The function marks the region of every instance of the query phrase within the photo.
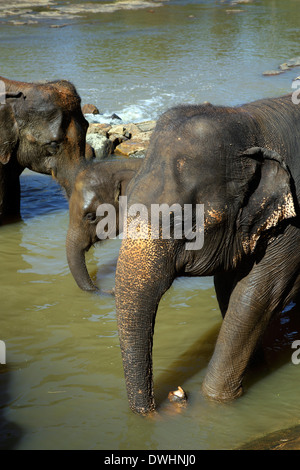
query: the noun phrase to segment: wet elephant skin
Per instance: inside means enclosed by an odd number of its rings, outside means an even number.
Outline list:
[[[156,312],[162,296],[177,276],[214,276],[216,292],[223,320],[216,344],[202,387],[202,393],[209,399],[222,402],[234,400],[242,394],[242,382],[249,362],[271,318],[291,302],[300,289],[300,256],[298,248],[300,242],[299,213],[300,179],[300,107],[293,103],[291,94],[278,98],[261,100],[237,107],[222,107],[209,104],[179,106],[169,110],[161,116],[154,131],[143,167],[128,187],[128,206],[141,202],[150,212],[152,204],[179,204],[184,213],[185,204],[191,204],[194,211],[198,204],[204,204],[204,243],[201,249],[186,249],[186,238],[152,238],[150,225],[144,224],[140,239],[127,237],[122,242],[117,266],[115,291],[119,333],[129,404],[133,411],[147,415],[156,409],[153,390],[152,349]],[[128,224],[135,220],[133,215]]]
[[[69,202],[69,226],[67,235],[66,246],[67,257],[70,270],[78,286],[83,290],[96,292],[100,290],[92,281],[87,270],[85,259],[85,253],[89,250],[91,246],[100,241],[97,235],[97,225],[103,217],[97,216],[97,210],[100,205],[109,205],[114,208],[116,217],[116,236],[119,232],[119,197],[125,195],[129,183],[139,170],[143,162],[142,158],[130,158],[125,160],[91,162],[82,170],[77,175],[72,193]]]
[[[25,168],[41,173],[52,175],[66,191],[68,197],[74,184],[75,177],[81,164],[85,162],[86,134],[88,124],[81,111],[80,98],[74,86],[66,80],[60,80],[51,82],[29,83],[15,81],[0,77],[2,90],[0,109],[0,215],[2,223],[18,218],[20,214],[20,189],[19,176]]]

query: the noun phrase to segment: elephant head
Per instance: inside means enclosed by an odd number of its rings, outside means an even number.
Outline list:
[[[224,279],[232,277],[233,281],[226,293],[227,301],[222,303],[228,308],[223,325],[225,333],[220,341],[219,353],[206,388],[207,395],[219,399],[229,399],[239,395],[243,374],[258,337],[266,323],[261,310],[255,311],[259,302],[255,295],[265,301],[268,309],[268,300],[261,291],[263,286],[254,292],[254,274],[234,306],[228,307],[228,299],[234,290],[239,278],[251,276],[252,268],[258,270],[256,263],[263,255],[272,239],[288,220],[296,216],[292,191],[291,176],[283,157],[278,154],[279,148],[272,150],[263,147],[270,135],[259,130],[259,123],[243,108],[226,108],[204,105],[178,107],[166,112],[158,121],[142,169],[132,183],[128,192],[128,207],[127,236],[123,239],[117,264],[115,292],[119,335],[129,403],[132,410],[142,414],[148,414],[156,408],[153,391],[152,360],[153,335],[156,313],[161,298],[177,276],[211,276],[224,272]],[[153,236],[153,207],[167,208],[166,214],[176,214],[169,218],[170,234],[165,238],[161,221],[158,235]],[[232,329],[239,338],[247,337],[248,343],[239,357],[237,350],[231,354],[221,348],[228,342],[228,351],[235,346],[228,331]],[[189,216],[195,239],[198,231],[204,230],[204,243],[193,248],[190,233],[185,231],[185,212]],[[197,206],[204,207],[204,227],[197,223]],[[175,236],[175,219],[182,229],[181,236]],[[174,212],[175,204],[181,208],[181,215]],[[225,366],[217,368],[215,364],[223,361]],[[291,134],[282,129],[282,136]],[[236,318],[237,311],[241,318]]]
[[[4,91],[1,96],[0,113],[0,203],[2,216],[18,210],[19,196],[19,176],[25,167],[37,172],[52,175],[61,185],[69,196],[79,167],[85,160],[87,122],[82,114],[79,97],[74,86],[69,81],[61,80],[52,82],[34,83],[28,83],[13,81],[0,77],[0,82]]]
[[[84,290],[91,291],[97,291],[98,289],[93,283],[87,271],[85,259],[85,254],[93,244],[100,241],[97,235],[97,226],[102,217],[97,215],[97,208],[103,204],[108,204],[115,208],[116,222],[116,236],[119,232],[119,197],[125,195],[127,187],[130,181],[140,168],[143,160],[132,158],[124,161],[103,161],[91,163],[83,170],[77,176],[72,194],[69,201],[69,225],[66,244],[67,257],[70,270],[79,287]]]

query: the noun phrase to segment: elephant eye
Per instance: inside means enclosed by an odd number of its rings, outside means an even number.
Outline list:
[[[91,223],[95,222],[97,218],[96,213],[92,212],[90,212],[85,215],[85,219],[89,221]]]
[[[46,148],[48,153],[51,155],[53,155],[57,153],[59,148],[59,143],[55,141],[53,141],[51,142],[46,144]]]

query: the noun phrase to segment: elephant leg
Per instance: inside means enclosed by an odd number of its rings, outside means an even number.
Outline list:
[[[234,399],[242,394],[242,382],[246,368],[273,314],[278,313],[282,307],[282,302],[291,290],[291,286],[295,281],[295,276],[298,266],[294,270],[294,279],[289,258],[275,262],[266,256],[260,263],[256,264],[248,274],[237,282],[233,289],[228,303],[228,307],[220,331],[213,356],[209,364],[207,373],[202,386],[204,394],[216,400],[223,401]],[[277,275],[280,268],[281,276]]]
[[[20,219],[20,200],[21,194],[20,185],[20,181],[19,177],[22,171],[22,169],[17,163],[13,162],[9,162],[4,166],[0,164],[0,215],[1,223],[8,223],[16,221]]]

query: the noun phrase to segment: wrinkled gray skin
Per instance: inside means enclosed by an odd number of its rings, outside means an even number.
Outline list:
[[[1,92],[5,83],[5,95],[1,94],[0,115],[0,224],[16,220],[20,217],[20,187],[19,176],[25,168],[41,173],[52,175],[66,191],[69,197],[78,169],[85,161],[87,122],[82,114],[79,97],[74,86],[69,81],[59,80],[54,82],[30,83],[9,80],[1,76]]]
[[[291,95],[279,98],[262,100],[234,108],[213,106],[209,104],[177,107],[166,112],[158,121],[142,169],[128,187],[128,206],[138,202],[144,204],[149,210],[152,203],[181,204],[204,204],[204,244],[201,250],[186,250],[185,239],[151,239],[147,226],[141,226],[146,239],[135,240],[128,237],[123,239],[117,266],[115,292],[119,333],[129,404],[133,411],[143,414],[152,413],[156,408],[153,390],[152,357],[153,336],[156,312],[161,298],[177,276],[214,276],[217,297],[224,320],[202,387],[203,394],[213,400],[222,401],[233,400],[241,395],[243,378],[250,359],[272,316],[281,311],[300,291],[300,229],[299,208],[300,186],[300,106],[292,103]]]
[[[119,196],[124,196],[129,182],[139,169],[144,159],[129,158],[129,159],[117,161],[103,161],[91,163],[83,170],[78,175],[69,202],[69,225],[66,243],[67,260],[72,274],[79,287],[83,290],[96,292],[100,289],[93,284],[86,267],[85,254],[91,246],[100,241],[97,235],[96,230],[100,217],[96,215],[97,208],[101,204],[109,204],[115,207],[116,211],[116,234],[119,234]]]

